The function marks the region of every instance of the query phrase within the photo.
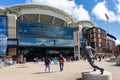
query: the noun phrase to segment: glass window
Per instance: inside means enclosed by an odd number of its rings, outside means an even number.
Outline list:
[[[69,40],[61,39],[56,39],[55,42],[56,40],[55,45],[56,46],[73,46],[74,44],[73,40]]]
[[[44,37],[52,37],[50,38],[54,37],[61,38],[65,38],[68,39],[66,38],[73,39],[73,33],[75,29],[75,28],[72,27],[60,26],[53,25],[41,23],[29,22],[17,21],[19,35],[26,35],[37,36],[41,37],[39,36]]]
[[[102,37],[101,36],[101,34],[98,34],[98,38]]]
[[[103,44],[99,43],[99,47],[102,47],[102,45]]]
[[[0,55],[2,55],[6,54],[7,42],[7,37],[6,39],[7,35],[5,34],[7,34],[6,30],[7,32],[7,17],[5,16],[0,16]]]
[[[101,29],[98,29],[98,33],[101,33]]]
[[[109,49],[112,50],[112,46],[113,46],[112,42],[109,42]]]
[[[92,38],[94,38],[94,34],[91,34]]]
[[[5,16],[0,16],[0,31],[2,38],[3,36],[6,37],[7,24],[7,17]]]
[[[80,39],[79,43],[80,41],[80,45],[83,43],[87,44],[86,43],[88,42],[84,39]]]
[[[91,31],[92,34],[94,32],[92,28]]]
[[[99,42],[101,42],[101,39],[99,39]]]
[[[73,40],[62,39],[58,39],[46,38],[42,38],[28,37],[20,37],[19,41],[19,45],[27,45],[32,46],[30,45],[35,46],[74,46],[74,44]]]

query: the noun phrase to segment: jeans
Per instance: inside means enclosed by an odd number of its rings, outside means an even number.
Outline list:
[[[51,65],[47,64],[45,66],[45,73],[48,67],[48,72],[50,72],[50,66]]]
[[[59,63],[60,67],[60,71],[63,71],[64,63]]]

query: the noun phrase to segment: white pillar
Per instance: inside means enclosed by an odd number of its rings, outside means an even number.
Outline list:
[[[77,31],[74,31],[74,55],[75,59],[77,56],[80,61],[80,39],[82,39],[82,25],[80,25],[79,24],[78,29]]]
[[[8,33],[7,31],[8,35],[7,37],[9,38],[7,39],[16,39],[17,37],[17,31],[16,22],[17,18],[15,14],[7,14],[8,20]],[[14,48],[8,48],[8,55],[12,55],[10,56],[15,55],[16,55],[16,50],[18,49]]]

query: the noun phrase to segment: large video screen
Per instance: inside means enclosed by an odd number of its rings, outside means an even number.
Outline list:
[[[0,55],[5,55],[6,54],[7,42],[7,17],[5,16],[0,16]]]

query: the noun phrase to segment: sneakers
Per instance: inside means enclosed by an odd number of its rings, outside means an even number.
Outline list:
[[[101,76],[103,74],[104,70],[104,69],[99,70],[101,71]]]

